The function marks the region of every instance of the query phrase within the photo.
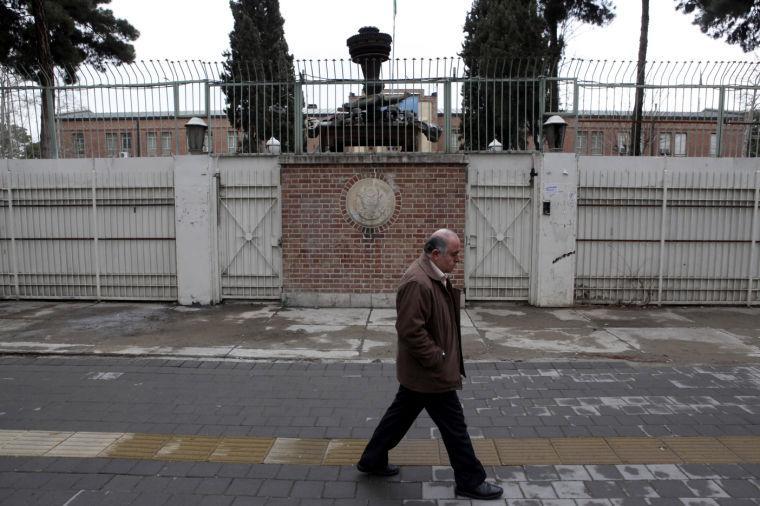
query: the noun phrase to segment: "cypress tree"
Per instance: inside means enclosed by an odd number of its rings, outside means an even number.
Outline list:
[[[464,24],[465,39],[460,55],[465,63],[467,80],[463,86],[462,127],[465,149],[474,150],[485,150],[490,142],[495,139],[502,143],[505,149],[523,150],[527,148],[528,135],[536,135],[541,124],[540,111],[539,77],[545,74],[546,39],[543,20],[538,14],[534,0],[475,0]]]
[[[268,138],[275,137],[280,141],[283,152],[293,151],[294,81],[293,57],[289,52],[284,32],[284,20],[281,15],[278,0],[231,0],[230,6],[235,24],[230,35],[230,50],[226,51],[222,80],[226,83],[222,89],[226,98],[226,113],[230,122],[243,135],[238,147],[244,152],[263,152]]]
[[[77,70],[84,63],[92,64],[96,69],[103,69],[106,64],[132,63],[135,57],[134,47],[130,43],[138,38],[139,32],[125,20],[114,17],[113,12],[100,6],[110,3],[110,0],[0,0],[0,16],[3,20],[3,26],[0,30],[0,62],[20,75],[29,77],[44,87],[54,86],[58,74],[67,85],[77,82]],[[41,134],[40,141],[43,157],[48,157],[53,152],[50,145],[48,112],[55,109],[55,94],[41,93]]]

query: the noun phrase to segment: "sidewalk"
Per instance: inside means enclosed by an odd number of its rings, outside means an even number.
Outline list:
[[[281,306],[233,302],[211,307],[188,307],[156,303],[140,303],[25,301],[2,301],[0,305],[0,353],[65,354],[94,354],[246,359],[392,360],[395,356],[395,311],[390,309],[332,308],[286,308]],[[520,304],[491,303],[470,305],[462,312],[463,344],[466,359],[474,361],[577,359],[620,359],[644,362],[688,364],[709,362],[723,364],[760,362],[760,307],[621,307],[585,306],[563,309],[537,308]]]
[[[468,364],[468,376],[460,396],[475,447],[490,477],[506,489],[504,499],[487,503],[455,497],[453,476],[435,428],[427,415],[420,416],[390,459],[401,466],[401,475],[385,480],[362,475],[352,466],[397,388],[393,364],[297,361],[168,360],[160,358],[7,356],[0,360],[0,505],[101,506],[105,505],[430,506],[755,506],[760,505],[760,365],[679,366],[618,361],[482,362]]]
[[[427,415],[420,416],[390,459],[401,466],[401,474],[385,481],[358,473],[353,464],[396,391],[394,311],[362,309],[300,309],[241,302],[197,309],[164,304],[7,301],[0,303],[0,505],[88,505],[447,506],[758,506],[760,491],[760,308],[601,308],[540,309],[518,304],[485,304],[468,307],[462,315],[467,374],[460,396],[474,446],[490,477],[506,489],[502,501],[469,501],[455,496],[452,472],[437,431]]]

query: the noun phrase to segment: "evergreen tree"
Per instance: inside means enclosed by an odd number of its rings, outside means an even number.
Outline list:
[[[490,142],[495,139],[502,143],[505,149],[526,150],[528,135],[536,136],[541,126],[540,109],[540,76],[545,75],[546,39],[543,19],[538,14],[534,0],[475,0],[464,24],[465,40],[460,54],[466,67],[466,80],[463,88],[462,127],[465,149],[485,150]]]
[[[106,64],[117,64],[134,62],[134,47],[129,43],[137,39],[139,32],[124,19],[115,18],[111,10],[100,8],[111,0],[0,0],[0,17],[4,20],[0,32],[0,63],[7,66],[17,73],[31,77],[35,82],[45,87],[55,86],[56,73],[62,76],[64,83],[72,84],[77,81],[77,70],[83,63],[91,64],[97,69],[103,69]],[[49,134],[50,111],[55,109],[55,94],[41,93],[41,135],[40,140],[43,157],[49,157],[52,152]]]
[[[701,31],[716,39],[723,38],[730,44],[739,44],[744,52],[752,51],[760,46],[760,2],[753,0],[678,0],[677,9],[689,14],[695,13],[694,23],[700,27]]]
[[[279,0],[230,0],[230,6],[235,24],[230,35],[230,49],[224,55],[226,59],[222,79],[227,83],[222,89],[226,98],[226,113],[231,124],[243,134],[239,147],[245,152],[263,152],[268,139],[274,137],[281,141],[282,152],[291,152],[294,147],[293,119],[294,113],[294,73],[293,58],[289,51],[284,32],[284,21],[280,13]]]
[[[611,0],[539,0],[539,9],[546,25],[546,31],[548,39],[548,55],[551,60],[550,77],[558,77],[558,64],[563,55],[565,47],[565,40],[561,30],[562,26],[566,23],[574,20],[599,26],[606,24],[614,18],[614,12]],[[558,81],[550,81],[550,111],[559,111]]]

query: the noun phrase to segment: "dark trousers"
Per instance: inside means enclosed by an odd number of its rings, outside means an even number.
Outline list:
[[[384,468],[388,463],[388,451],[398,445],[424,407],[439,429],[454,471],[456,484],[459,488],[472,489],[482,483],[486,477],[485,470],[475,454],[467,429],[461,404],[455,391],[440,393],[419,393],[400,386],[394,400],[379,423],[362,455],[359,463],[368,469]]]

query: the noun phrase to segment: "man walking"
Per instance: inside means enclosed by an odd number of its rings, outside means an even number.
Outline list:
[[[439,429],[455,474],[455,494],[477,499],[496,499],[502,496],[502,489],[485,481],[486,473],[476,456],[468,434],[463,412],[456,390],[461,389],[464,366],[461,344],[459,290],[453,288],[448,276],[460,260],[461,241],[452,230],[442,229],[433,233],[425,244],[423,253],[407,270],[402,278],[396,297],[398,346],[397,363],[397,377],[400,384],[396,397],[381,420],[356,466],[360,472],[382,476],[392,476],[399,472],[399,467],[388,463],[388,451],[397,446],[424,407]]]

